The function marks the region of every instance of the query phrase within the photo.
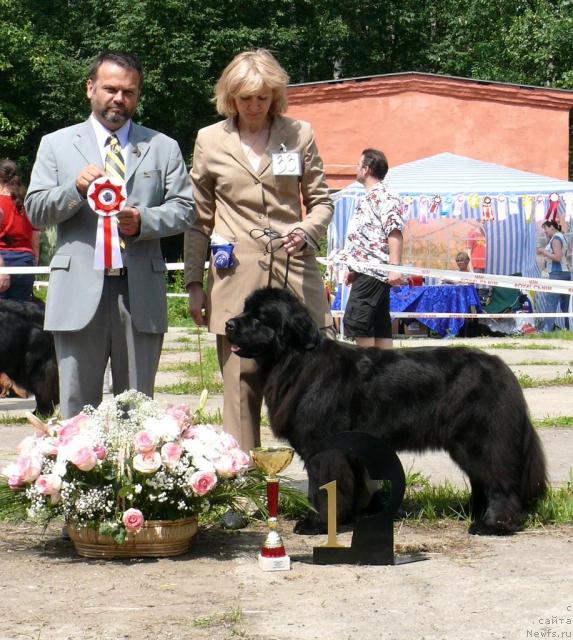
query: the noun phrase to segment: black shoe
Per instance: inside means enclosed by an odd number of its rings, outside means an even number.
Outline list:
[[[220,521],[220,525],[224,528],[234,530],[245,528],[247,525],[247,517],[242,511],[238,511],[233,509],[228,509],[222,517]]]

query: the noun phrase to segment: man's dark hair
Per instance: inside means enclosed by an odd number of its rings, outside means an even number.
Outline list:
[[[103,52],[97,56],[91,64],[89,68],[88,77],[95,84],[99,67],[105,62],[109,62],[117,65],[125,69],[136,71],[139,76],[139,87],[141,91],[143,88],[143,82],[144,78],[142,65],[136,56],[122,52]]]
[[[369,148],[362,151],[363,161],[362,159],[362,164],[368,168],[372,176],[380,180],[384,179],[388,171],[388,163],[384,153],[376,149]]]

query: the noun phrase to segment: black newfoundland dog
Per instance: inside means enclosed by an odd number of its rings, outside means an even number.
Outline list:
[[[340,450],[319,450],[320,442],[342,431],[362,431],[381,438],[396,451],[445,450],[467,475],[471,485],[472,534],[509,534],[521,528],[529,508],[545,493],[547,482],[544,456],[539,439],[531,424],[522,391],[513,373],[499,358],[471,348],[412,348],[382,351],[375,348],[359,348],[323,337],[302,303],[286,290],[266,288],[257,290],[247,298],[243,313],[227,322],[226,334],[238,356],[258,359],[264,373],[264,396],[273,433],[289,442],[303,460],[309,476],[309,498],[318,510],[298,522],[295,531],[302,533],[317,533],[326,531],[326,492],[319,490],[320,485],[337,480],[338,523],[351,522],[356,515],[359,496],[364,488],[363,471],[358,463]]]
[[[26,302],[3,299],[0,302],[0,372],[6,374],[15,384],[36,396],[36,412],[43,416],[49,416],[59,402],[58,371],[52,334],[43,330],[44,313],[43,302]]]

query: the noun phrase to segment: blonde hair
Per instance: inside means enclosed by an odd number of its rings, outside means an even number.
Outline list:
[[[264,85],[272,91],[272,100],[269,112],[271,116],[283,113],[287,110],[287,96],[286,89],[289,79],[288,75],[275,58],[268,50],[262,48],[240,53],[227,65],[217,83],[215,89],[214,100],[218,114],[228,117],[235,117],[238,113],[235,103],[235,98],[240,95],[255,95]]]
[[[461,252],[458,252],[455,258],[456,261],[460,261],[463,260],[469,262],[470,260],[469,254],[463,251],[459,251]]]

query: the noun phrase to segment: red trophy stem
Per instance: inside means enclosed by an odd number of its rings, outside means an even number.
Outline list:
[[[278,479],[271,478],[267,480],[267,507],[268,505],[269,518],[276,518],[278,513],[279,484]]]

